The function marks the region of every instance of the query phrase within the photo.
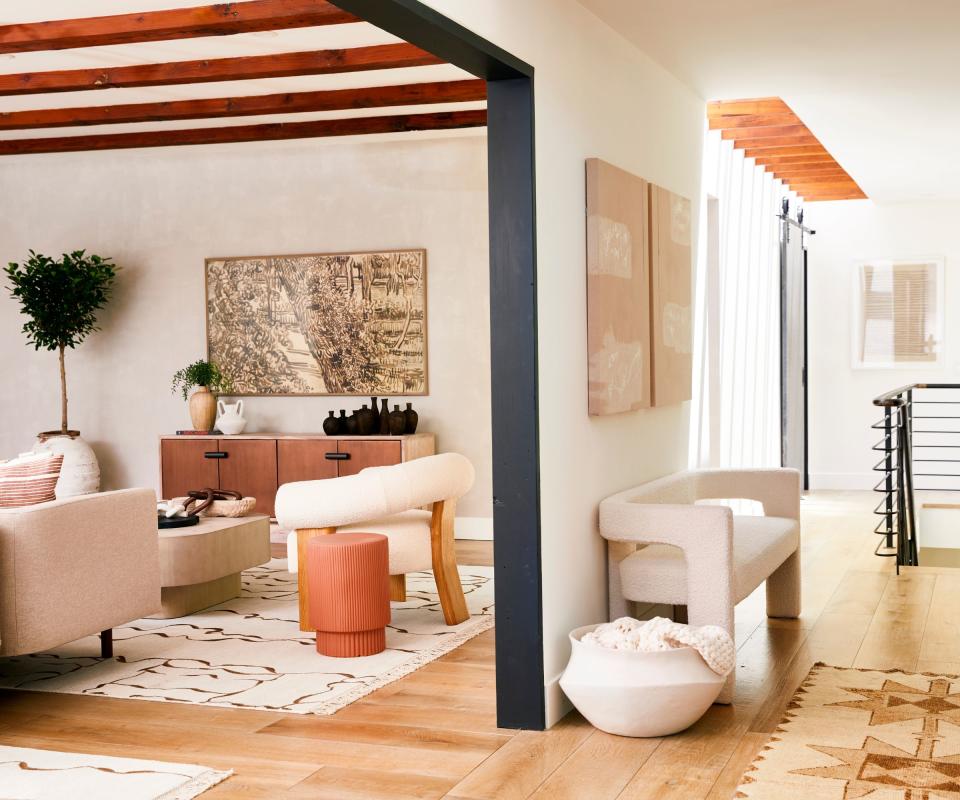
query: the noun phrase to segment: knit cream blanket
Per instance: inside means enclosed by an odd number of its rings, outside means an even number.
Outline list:
[[[735,646],[732,638],[723,628],[711,625],[695,627],[658,617],[648,621],[640,621],[626,616],[612,622],[599,625],[595,630],[582,636],[581,642],[610,649],[643,652],[653,652],[686,647],[695,648],[712,671],[722,676],[726,675],[734,668]]]

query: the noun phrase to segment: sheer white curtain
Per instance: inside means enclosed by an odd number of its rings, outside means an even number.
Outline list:
[[[701,235],[695,290],[694,401],[691,415],[690,466],[733,467],[780,466],[780,346],[779,213],[783,196],[794,197],[781,182],[746,158],[715,130],[705,136]]]

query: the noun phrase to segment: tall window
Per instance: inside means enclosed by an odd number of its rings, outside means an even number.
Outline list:
[[[884,260],[858,263],[855,275],[855,327],[853,363],[858,368],[900,368],[914,366],[931,366],[939,363],[941,354],[943,314],[942,307],[943,259],[919,259],[899,261]]]

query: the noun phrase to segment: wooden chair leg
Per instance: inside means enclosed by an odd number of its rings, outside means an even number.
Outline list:
[[[113,633],[112,629],[106,629],[99,634],[101,651],[101,658],[106,659],[113,658]]]
[[[455,625],[465,621],[469,616],[457,566],[455,554],[454,523],[456,504],[452,499],[434,503],[431,522],[431,546],[433,571],[438,590],[446,624]]]
[[[298,570],[297,574],[298,590],[299,626],[301,631],[311,631],[315,630],[310,623],[309,616],[309,591],[307,569],[307,545],[311,538],[322,535],[330,535],[336,533],[336,527],[310,528],[296,530]]]
[[[405,602],[407,598],[406,583],[406,574],[390,575],[390,600],[396,602]]]

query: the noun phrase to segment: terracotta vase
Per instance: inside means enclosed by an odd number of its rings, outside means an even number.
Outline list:
[[[390,413],[388,422],[390,435],[401,435],[405,434],[407,422],[405,413],[399,409],[399,405],[394,405],[394,411]]]
[[[408,402],[406,405],[406,409],[404,412],[406,420],[406,426],[405,433],[412,434],[416,432],[419,420],[419,414],[412,408],[412,403]]]
[[[205,386],[201,386],[189,397],[189,410],[193,427],[196,430],[209,431],[213,429],[216,418],[217,410],[216,396]]]

